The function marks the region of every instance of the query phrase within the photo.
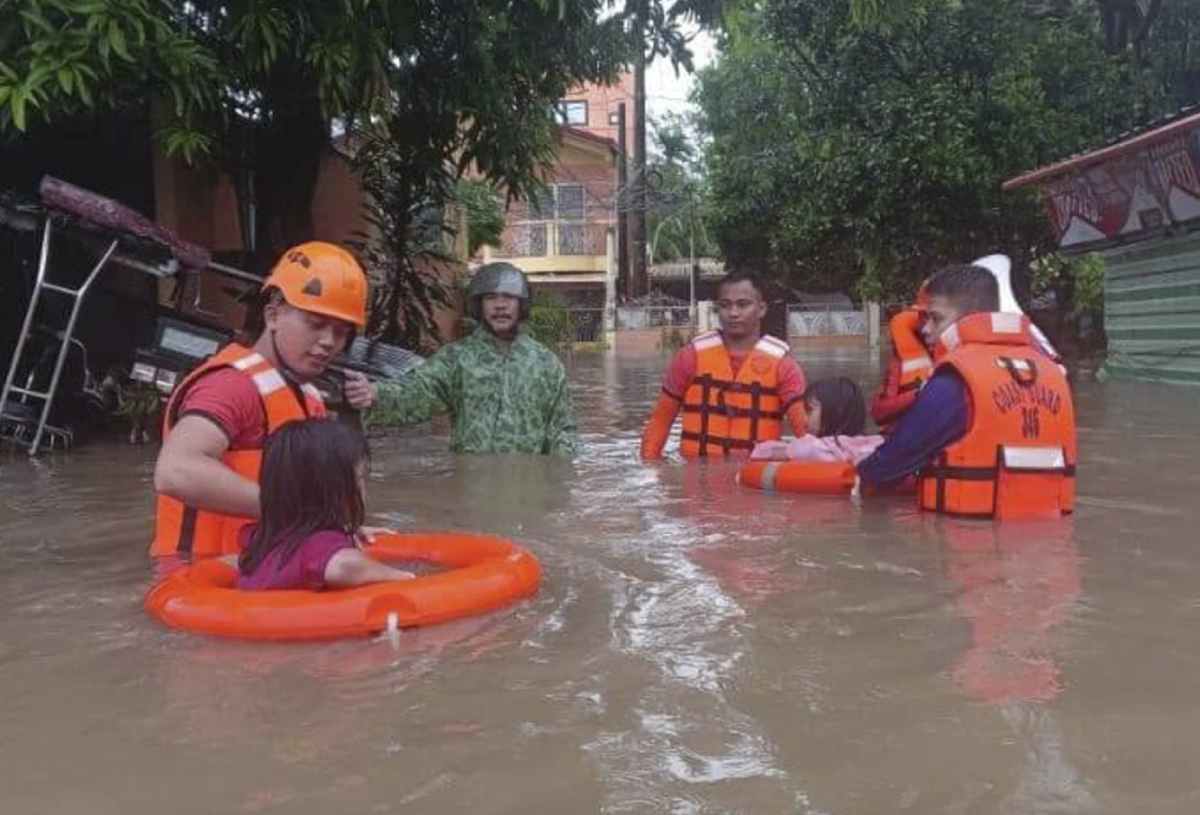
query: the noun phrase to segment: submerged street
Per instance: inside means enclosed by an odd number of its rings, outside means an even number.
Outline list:
[[[1200,485],[1195,392],[1151,384],[1075,382],[1080,442],[1079,509],[1062,523],[961,522],[918,513],[908,497],[866,501],[762,494],[733,484],[734,466],[641,465],[636,456],[638,434],[659,386],[663,359],[579,353],[571,371],[584,451],[574,465],[542,458],[451,457],[441,432],[414,431],[374,442],[369,521],[403,530],[456,529],[511,536],[539,557],[546,574],[537,598],[493,616],[402,633],[398,647],[385,640],[278,646],[223,641],[166,630],[142,612],[141,597],[150,584],[151,478],[155,448],[100,443],[34,460],[8,447],[0,464],[0,720],[0,807],[10,812],[507,812],[1096,813],[1192,813],[1200,803],[1195,685],[1200,594],[1192,505]],[[850,350],[801,353],[810,379],[846,372],[868,389],[877,382],[875,359]]]

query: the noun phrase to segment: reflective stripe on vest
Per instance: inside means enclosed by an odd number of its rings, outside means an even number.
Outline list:
[[[889,332],[891,337],[893,352],[899,361],[899,372],[898,393],[916,392],[932,374],[933,362],[922,340],[894,317],[889,323]]]
[[[789,352],[788,345],[773,337],[763,336],[747,356],[735,377],[728,351],[719,332],[711,332],[695,338],[692,344],[696,354],[696,372],[684,395],[681,452],[685,458],[703,457],[715,453],[728,456],[732,451],[748,451],[759,441],[780,438],[784,411],[778,392],[778,364]]]
[[[1060,368],[1034,347],[1026,316],[1006,313],[979,313],[963,318],[944,332],[939,342],[940,367],[952,367],[966,383],[970,404],[968,429],[963,438],[949,446],[920,475],[917,498],[922,509],[968,516],[1004,518],[1059,515],[1074,510],[1076,436],[1073,404],[1068,384]]]
[[[231,368],[248,376],[255,386],[262,400],[266,419],[265,433],[269,434],[289,421],[325,415],[324,404],[317,389],[309,384],[301,387],[304,398],[302,402],[280,373],[260,354],[236,343],[228,345],[188,375],[172,394],[165,413],[163,435],[164,442],[179,419],[178,413],[187,393],[201,377],[220,369]],[[180,554],[201,557],[237,553],[238,532],[253,520],[198,509],[161,493],[157,496],[155,536],[151,546],[151,555],[159,556]],[[227,451],[222,458],[224,464],[242,477],[257,483],[262,459],[261,449]]]
[[[912,330],[916,320],[912,319],[914,309],[910,309],[893,317],[889,322],[889,334],[891,338],[892,352],[884,382],[871,407],[872,416],[880,426],[883,432],[888,432],[895,421],[913,405],[920,389],[932,374],[933,362],[920,336]]]

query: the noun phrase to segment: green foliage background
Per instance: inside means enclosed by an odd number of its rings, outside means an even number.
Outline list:
[[[151,113],[157,142],[166,152],[228,171],[243,205],[252,200],[257,212],[255,238],[245,242],[254,269],[264,272],[287,246],[313,237],[312,202],[322,158],[338,137],[338,148],[350,153],[376,199],[367,209],[374,233],[365,236],[381,288],[371,330],[409,345],[431,321],[432,310],[445,296],[422,270],[432,254],[427,229],[454,200],[458,181],[468,172],[512,198],[526,198],[541,187],[540,173],[553,158],[556,131],[551,106],[576,84],[612,80],[639,50],[690,65],[684,28],[691,20],[716,21],[723,3],[714,0],[392,0],[0,0],[0,161],[6,142],[39,138],[39,129],[105,112]],[[483,242],[491,228],[475,220]]]
[[[542,290],[534,293],[531,305],[530,316],[524,325],[524,330],[528,331],[532,337],[558,353],[570,353],[575,340],[575,326],[565,300],[553,293]]]
[[[726,15],[718,62],[703,72],[696,95],[706,140],[707,225],[729,262],[754,266],[801,289],[841,290],[887,301],[907,301],[921,280],[940,265],[999,251],[1014,257],[1018,297],[1030,295],[1029,263],[1054,251],[1054,240],[1036,191],[1001,192],[1003,180],[1091,146],[1198,98],[1200,1],[1184,0],[1164,5],[1145,42],[1111,54],[1106,47],[1100,3],[1082,0],[1034,3],[1027,0],[860,0],[764,0],[740,4]]]

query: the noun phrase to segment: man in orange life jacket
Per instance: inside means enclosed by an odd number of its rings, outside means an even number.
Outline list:
[[[239,530],[259,515],[258,476],[265,436],[286,422],[326,414],[321,396],[311,381],[324,372],[366,322],[367,282],[362,268],[350,253],[329,243],[311,242],[288,249],[262,286],[261,330],[251,347],[232,342],[200,366],[176,388],[165,411],[163,444],[153,476],[157,498],[156,527],[151,555],[204,557],[236,553]],[[345,386],[346,402],[358,409],[369,407],[374,400],[374,387],[362,374],[347,372]]]
[[[1036,348],[1026,315],[1002,312],[996,279],[987,269],[971,264],[943,268],[928,283],[929,303],[923,328],[925,344],[933,350],[934,372],[886,442],[857,467],[862,484],[869,489],[885,488],[914,473],[918,476],[918,501],[922,509],[960,515],[997,518],[1060,514],[1073,511],[1076,444],[1073,402],[1063,369]]]
[[[748,454],[757,441],[780,439],[784,416],[797,436],[807,432],[807,420],[802,399],[805,388],[805,375],[783,341],[762,333],[761,326],[767,308],[761,283],[751,274],[733,271],[719,282],[717,304],[721,330],[699,335],[675,355],[664,378],[662,392],[642,435],[641,455],[644,460],[659,459],[681,406],[684,412],[679,452],[687,459]]]
[[[871,404],[871,416],[886,435],[903,414],[915,401],[919,390],[932,374],[933,361],[922,337],[922,329],[929,300],[926,281],[919,289],[913,304],[892,317],[889,324],[892,352],[883,381]],[[971,264],[986,269],[997,281],[1001,311],[1024,315],[1012,291],[1010,275],[1012,263],[1006,255],[992,254],[975,260]],[[1048,338],[1031,322],[1029,326],[1035,346],[1045,356],[1061,365],[1062,359]]]

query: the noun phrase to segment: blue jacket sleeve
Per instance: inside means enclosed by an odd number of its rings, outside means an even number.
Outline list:
[[[922,389],[916,402],[903,416],[888,439],[870,456],[858,465],[859,478],[866,484],[879,487],[892,484],[919,470],[947,446],[966,434],[968,419],[968,396],[965,384],[959,375],[951,369],[943,369],[935,374]]]

